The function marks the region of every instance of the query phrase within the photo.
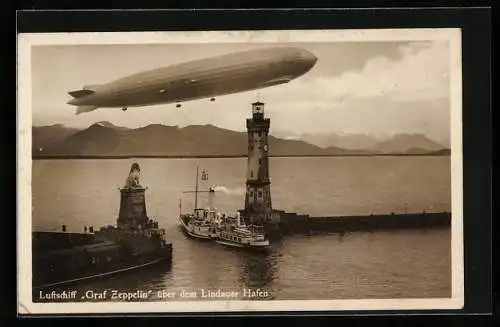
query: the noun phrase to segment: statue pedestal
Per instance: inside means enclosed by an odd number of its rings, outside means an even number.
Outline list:
[[[145,199],[145,192],[146,188],[140,187],[135,188],[124,188],[120,189],[121,197],[119,216],[117,222],[117,227],[123,229],[138,229],[145,228],[149,220],[147,213]]]

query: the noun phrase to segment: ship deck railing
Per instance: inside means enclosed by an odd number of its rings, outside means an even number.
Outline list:
[[[141,237],[150,237],[154,235],[159,235],[161,236],[166,234],[165,229],[156,228],[154,229],[132,230],[118,229],[109,229],[99,230],[97,234],[106,234],[116,236],[124,235],[122,236]]]

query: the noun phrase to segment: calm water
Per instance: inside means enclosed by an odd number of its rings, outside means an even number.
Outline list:
[[[246,159],[155,159],[93,160],[38,160],[33,162],[33,230],[60,230],[61,224],[66,224],[69,231],[82,232],[85,225],[97,227],[116,223],[120,196],[117,188],[123,184],[132,162],[140,162],[142,184],[148,186],[147,197],[148,215],[159,220],[174,248],[172,267],[155,269],[139,274],[131,274],[106,281],[81,285],[81,289],[96,288],[169,290],[226,289],[259,288],[268,290],[273,299],[313,299],[421,297],[450,297],[451,291],[450,229],[363,233],[357,233],[305,236],[290,236],[274,244],[269,254],[260,254],[237,251],[215,244],[187,239],[179,229],[176,221],[181,199],[183,211],[191,210],[194,201],[192,196],[181,192],[194,189],[196,166],[208,170],[210,185],[216,185],[215,204],[222,211],[233,212],[243,206]],[[450,157],[348,157],[342,158],[271,158],[270,165],[272,199],[274,208],[314,215],[331,215],[450,210]],[[200,200],[202,206],[206,199],[202,196]]]

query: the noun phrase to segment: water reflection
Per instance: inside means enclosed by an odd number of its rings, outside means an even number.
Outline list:
[[[250,253],[242,256],[242,260],[240,281],[242,285],[252,288],[266,288],[271,284],[274,279],[277,272],[277,265],[276,258],[274,253]]]
[[[171,263],[166,263],[144,268],[108,277],[85,282],[76,282],[72,284],[42,288],[33,290],[33,302],[42,302],[47,299],[40,298],[41,296],[55,292],[60,294],[65,292],[77,291],[77,296],[73,300],[76,302],[89,302],[103,300],[102,298],[92,298],[85,295],[91,292],[94,294],[102,293],[103,295],[106,290],[106,300],[113,301],[113,291],[120,292],[136,292],[137,290],[152,291],[161,287],[173,268]],[[60,300],[66,303],[68,299],[61,299],[49,299],[49,302]]]

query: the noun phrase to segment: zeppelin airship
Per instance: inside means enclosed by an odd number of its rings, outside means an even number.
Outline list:
[[[77,106],[76,114],[88,112],[101,108],[121,108],[125,111],[130,107],[140,107],[161,104],[176,103],[176,107],[180,107],[182,102],[200,99],[209,99],[213,101],[218,96],[259,89],[286,83],[303,75],[311,69],[317,61],[317,57],[307,50],[293,47],[273,47],[262,49],[245,51],[201,59],[146,71],[127,76],[105,84],[83,86],[82,89],[68,92],[74,98],[66,103]]]

